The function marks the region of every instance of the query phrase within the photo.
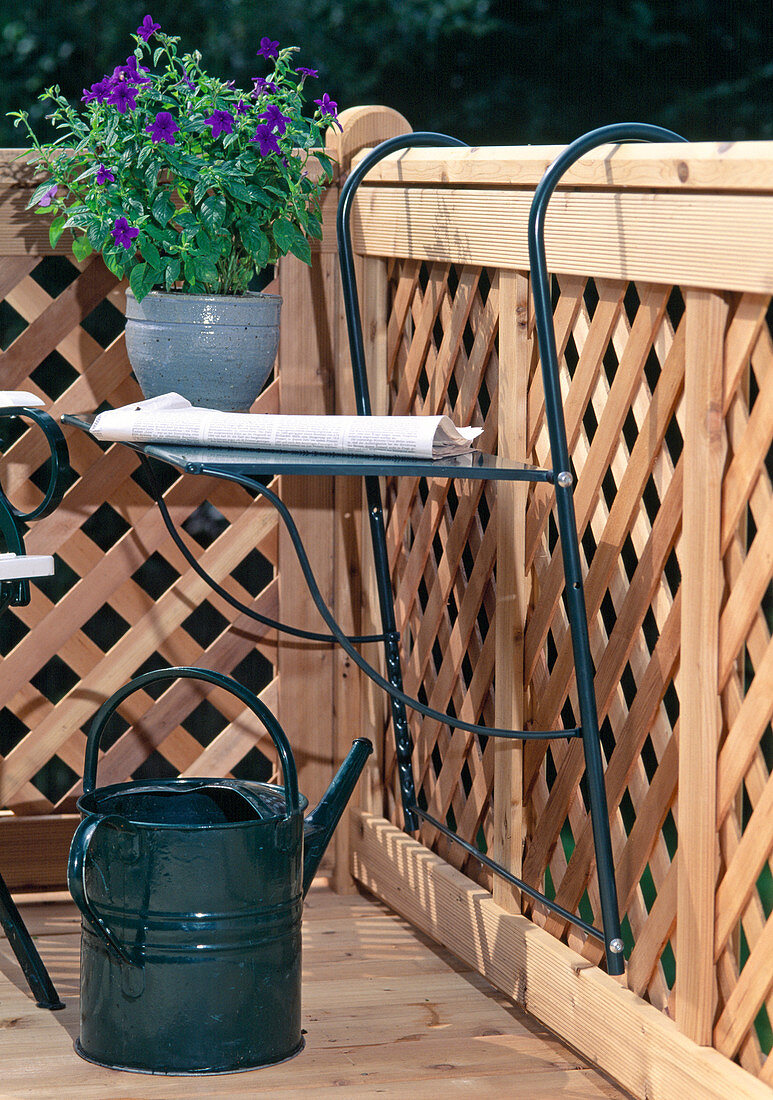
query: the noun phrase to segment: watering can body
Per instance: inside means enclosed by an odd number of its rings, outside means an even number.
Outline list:
[[[285,786],[218,779],[176,779],[95,787],[96,749],[85,769],[84,794],[77,804],[83,817],[72,843],[68,872],[71,892],[82,913],[81,964],[81,1026],[76,1048],[84,1058],[107,1066],[154,1073],[197,1074],[234,1072],[279,1062],[301,1051],[301,923],[303,900],[325,846],[371,750],[369,741],[356,741],[327,795],[304,822],[305,798],[298,793],[292,754],[271,712],[260,715],[280,750]],[[89,735],[89,748],[97,743],[105,718],[101,710]]]

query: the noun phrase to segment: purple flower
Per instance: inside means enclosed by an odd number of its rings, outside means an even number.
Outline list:
[[[154,33],[160,29],[160,24],[155,23],[150,15],[146,15],[141,25],[137,28],[136,32],[146,43]]]
[[[249,142],[259,144],[260,151],[260,155],[265,157],[272,153],[280,154],[280,149],[276,138],[267,124],[261,124],[257,126],[254,136],[249,139]]]
[[[242,115],[248,113],[248,106],[243,99],[239,99],[235,105],[234,110],[237,115]]]
[[[121,215],[114,223],[111,233],[116,243],[128,251],[132,249],[132,241],[139,235],[139,228],[130,226],[126,217]]]
[[[323,116],[329,116],[332,122],[342,131],[344,129],[338,121],[337,110],[337,103],[331,99],[327,93],[324,93],[321,99],[314,100]]]
[[[234,118],[228,111],[222,110],[214,110],[211,116],[204,121],[212,126],[212,137],[217,138],[221,133],[229,134],[233,132],[233,126]]]
[[[139,90],[123,80],[119,80],[114,85],[110,94],[105,101],[109,104],[115,106],[119,113],[123,114],[126,113],[127,109],[132,110],[136,109],[136,97]]]
[[[288,119],[275,104],[269,104],[265,111],[256,117],[265,120],[266,124],[271,130],[275,130],[278,136],[282,136],[286,131]]]
[[[89,90],[84,89],[83,101],[88,103],[96,99],[100,103],[104,103],[111,92],[113,88],[113,81],[111,77],[105,76],[102,80],[93,84]]]
[[[39,200],[37,205],[42,208],[47,208],[51,206],[58,190],[58,186],[53,183],[44,193]]]
[[[186,70],[183,70],[184,74],[183,77],[179,83],[187,86],[191,90],[196,91],[196,85],[191,80],[188,75]]]
[[[138,62],[136,57],[134,54],[127,56],[126,65],[115,68],[114,76],[125,79],[128,83],[137,85],[148,84],[152,83],[149,77],[141,75],[150,71],[145,67],[138,68]]]
[[[100,186],[102,186],[109,182],[115,182],[115,177],[113,171],[100,163],[96,176],[96,183]]]
[[[154,121],[145,127],[145,132],[149,133],[154,143],[166,142],[169,145],[175,145],[175,134],[179,129],[178,125],[171,114],[167,111],[161,111],[156,114]]]
[[[337,119],[337,103],[329,98],[328,93],[324,93],[321,99],[315,99],[314,102],[319,108],[321,114],[326,115],[330,115],[333,119]]]
[[[318,77],[318,70],[302,67],[298,67],[297,72],[302,75],[306,77]]]
[[[268,59],[275,58],[278,56],[278,49],[279,45],[278,41],[273,41],[268,37],[262,37],[259,50],[257,52],[258,56],[262,56]]]
[[[277,92],[278,90],[277,86],[263,77],[253,77],[252,79],[254,86],[252,95],[255,99],[265,92]]]

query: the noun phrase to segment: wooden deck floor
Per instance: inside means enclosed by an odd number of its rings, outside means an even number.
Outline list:
[[[280,1066],[225,1076],[191,1078],[157,1077],[102,1069],[79,1059],[72,1047],[78,1028],[78,976],[79,934],[75,906],[63,900],[23,905],[23,914],[67,1008],[55,1013],[35,1008],[6,940],[0,935],[0,1097],[7,1100],[25,1097],[88,1100],[170,1097],[340,1097],[439,1100],[446,1095],[507,1098],[597,1100],[627,1096],[479,978],[379,903],[365,896],[340,897],[320,882],[310,892],[304,918],[304,1023],[307,1047],[300,1056]]]

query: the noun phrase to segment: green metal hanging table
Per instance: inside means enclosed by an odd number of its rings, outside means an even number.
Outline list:
[[[414,831],[423,820],[509,882],[604,945],[608,972],[618,976],[625,970],[594,685],[573,494],[575,481],[567,444],[544,242],[545,216],[549,200],[565,171],[588,151],[602,144],[630,141],[683,142],[674,132],[646,124],[626,123],[598,128],[571,143],[548,168],[533,197],[528,228],[529,257],[552,462],[551,468],[540,468],[478,453],[435,461],[153,444],[126,444],[138,451],[154,485],[153,459],[189,474],[206,475],[238,483],[272,502],[288,531],[312,599],[331,634],[317,634],[259,616],[234,599],[204,572],[177,534],[159,491],[155,495],[169,532],[191,566],[234,606],[264,623],[297,636],[337,642],[359,668],[389,695],[406,831]],[[469,722],[438,711],[405,693],[387,554],[385,526],[379,478],[400,476],[551,483],[554,491],[565,578],[565,593],[575,664],[580,722],[577,727],[546,731],[498,729]],[[418,805],[412,766],[413,744],[407,717],[407,708],[474,735],[515,740],[581,739],[584,751],[601,908],[601,929],[567,910],[472,845]],[[280,474],[364,477],[381,619],[381,634],[351,638],[342,631],[321,595],[293,517],[281,499],[261,479]],[[464,143],[444,135],[420,132],[387,140],[362,159],[342,187],[337,220],[338,245],[358,415],[371,414],[350,224],[353,199],[364,176],[380,160],[394,152],[417,147],[463,147]],[[386,676],[382,676],[355,648],[365,641],[384,645]],[[88,432],[93,416],[83,414],[63,416],[64,422]]]

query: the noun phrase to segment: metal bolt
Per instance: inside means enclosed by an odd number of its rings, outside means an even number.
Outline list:
[[[624,944],[622,940],[618,938],[610,940],[609,946],[609,950],[611,953],[618,954],[623,952],[624,948]]]
[[[570,471],[561,471],[558,475],[556,480],[558,485],[563,488],[568,488],[572,486],[573,482],[573,477]]]

